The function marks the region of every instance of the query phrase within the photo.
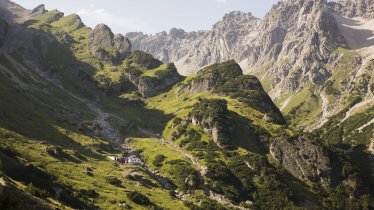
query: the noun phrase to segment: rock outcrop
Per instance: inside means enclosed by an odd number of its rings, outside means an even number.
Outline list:
[[[0,0],[0,17],[4,20],[9,23],[21,23],[25,21],[28,17],[31,12],[32,11],[28,10],[13,2],[8,0]]]
[[[193,124],[196,125],[202,126],[206,132],[212,135],[213,140],[219,147],[224,148],[228,147],[230,143],[230,136],[234,131],[235,125],[231,122],[229,112],[227,108],[227,103],[225,100],[211,99],[204,99],[193,106],[195,107],[190,114],[190,117]]]
[[[304,136],[299,136],[292,138],[288,139],[285,137],[279,137],[274,139],[270,146],[270,152],[273,158],[279,162],[286,170],[297,178],[303,181],[308,182],[313,182],[320,183],[322,186],[327,187],[331,184],[331,167],[329,158],[323,148],[319,145],[313,142],[308,138]]]
[[[92,54],[101,60],[106,60],[114,64],[118,64],[122,62],[125,57],[131,52],[131,44],[128,39],[123,37],[123,35],[119,34],[114,35],[110,28],[103,24],[98,24],[92,31],[89,35],[88,45],[90,50]]]
[[[168,90],[177,83],[181,81],[183,78],[177,71],[173,63],[169,63],[171,64],[167,64],[167,66],[165,70],[161,70],[160,73],[155,72],[155,75],[150,76],[146,75],[142,75],[136,79],[134,81],[138,88],[138,91],[141,92],[142,96],[146,98],[154,96],[161,92]],[[158,71],[156,70],[148,70],[151,71]],[[133,77],[129,77],[132,78],[133,80]]]
[[[46,8],[45,10],[45,6],[46,5],[42,4],[36,7],[31,11],[31,15],[34,16],[38,16],[43,14],[47,12]]]
[[[267,113],[268,119],[272,119],[272,122],[282,124],[286,124],[281,113],[264,90],[259,80],[254,76],[248,75],[244,75],[240,66],[235,61],[231,60],[229,61],[209,66],[199,71],[193,79],[187,81],[179,87],[178,93],[189,92],[193,93],[210,92],[219,95],[224,95],[229,96],[247,104],[263,113]]]

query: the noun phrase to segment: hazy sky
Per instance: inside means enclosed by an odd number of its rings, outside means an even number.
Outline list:
[[[93,27],[99,23],[104,23],[110,26],[115,33],[124,33],[132,31],[141,31],[151,34],[165,30],[167,31],[173,27],[185,29],[187,31],[191,31],[211,28],[213,24],[222,18],[224,14],[234,10],[238,10],[246,12],[250,12],[257,17],[263,17],[266,13],[278,0],[61,0],[11,0],[28,9],[32,9],[40,4],[45,4],[48,10],[57,9],[67,14],[76,13],[80,15],[86,25]]]

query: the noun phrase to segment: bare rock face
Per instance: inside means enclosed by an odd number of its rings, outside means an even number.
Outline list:
[[[222,21],[215,24],[211,31],[200,31],[188,33],[181,29],[171,29],[169,33],[165,32],[161,32],[153,36],[149,36],[142,33],[130,33],[126,34],[133,44],[134,48],[145,51],[152,54],[157,58],[164,62],[175,62],[179,72],[183,75],[188,75],[195,72],[202,67],[216,63],[225,61],[232,57],[235,51],[242,51],[238,43],[249,43],[256,34],[255,29],[260,20],[254,17],[250,13],[236,12],[232,12],[224,17]]]
[[[36,16],[41,15],[47,12],[46,8],[45,10],[45,5],[43,4],[40,5],[34,8],[31,12],[32,15]]]
[[[98,24],[95,28],[89,35],[89,47],[92,54],[101,60],[106,60],[114,64],[119,64],[131,51],[131,45],[130,41],[119,34],[114,35],[109,27],[103,24]]]
[[[316,182],[321,184],[322,186],[327,187],[331,184],[331,168],[330,161],[328,157],[322,147],[312,142],[309,138],[302,136],[287,139],[284,137],[279,137],[274,139],[270,146],[270,152],[274,159],[284,166],[287,171],[299,179],[306,182]]]
[[[13,2],[8,0],[0,0],[0,17],[4,20],[9,23],[22,23],[28,16],[31,12],[32,11],[28,10]]]
[[[372,0],[341,0],[337,2],[329,2],[329,4],[334,11],[343,16],[352,18],[355,17],[362,17],[366,19],[373,19],[374,17],[374,1]]]

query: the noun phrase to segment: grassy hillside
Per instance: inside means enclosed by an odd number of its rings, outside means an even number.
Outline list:
[[[326,101],[315,92],[315,87],[311,85],[294,94],[283,109],[289,124],[265,91],[260,81],[254,76],[244,75],[239,65],[233,60],[209,66],[186,78],[180,76],[172,63],[164,64],[145,52],[133,51],[116,64],[107,59],[101,59],[90,50],[88,37],[92,30],[84,25],[77,15],[64,16],[55,10],[29,20],[20,28],[19,35],[11,51],[0,53],[0,187],[4,188],[0,201],[0,209],[16,209],[20,206],[30,209],[124,209],[285,209],[370,209],[373,205],[370,188],[370,165],[364,161],[366,154],[361,147],[356,147],[352,154],[346,154],[341,144],[370,144],[372,125],[363,123],[374,117],[372,107],[364,113],[357,112],[343,120],[345,112],[339,113],[322,128],[311,134],[305,134],[314,145],[327,153],[326,159],[331,160],[333,183],[325,188],[316,180],[302,181],[291,175],[282,161],[277,161],[269,149],[277,137],[286,139],[300,134],[293,126],[305,127],[314,123],[323,112],[320,108]],[[131,155],[139,156],[145,165],[124,165],[113,162],[108,156],[127,157]],[[332,101],[343,80],[337,73],[325,88],[328,99]],[[341,95],[349,109],[360,101],[359,94],[354,97]],[[352,58],[346,51],[340,52],[343,62]],[[301,150],[296,156],[306,161],[315,157],[306,157]],[[131,151],[120,149],[123,144],[132,147]],[[266,89],[271,85],[271,81],[265,81]],[[361,79],[355,86],[362,89]],[[114,53],[117,49],[104,49]],[[287,101],[288,96],[282,98],[282,102]]]

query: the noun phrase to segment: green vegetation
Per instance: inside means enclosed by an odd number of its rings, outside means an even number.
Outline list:
[[[166,158],[167,157],[161,154],[157,154],[159,155],[156,155],[155,160],[152,162],[154,166],[159,167],[161,167],[162,166],[164,161]]]
[[[136,51],[114,65],[108,60],[93,56],[88,47],[88,35],[92,30],[85,26],[77,15],[64,16],[55,10],[29,20],[24,26],[40,31],[25,48],[31,48],[38,59],[34,60],[44,72],[44,77],[26,65],[28,57],[17,51],[11,55],[4,53],[0,58],[0,142],[0,173],[7,185],[0,199],[0,208],[18,209],[22,205],[28,209],[28,202],[37,204],[38,209],[52,208],[59,209],[114,209],[121,208],[146,209],[223,209],[230,208],[217,203],[210,194],[215,193],[223,196],[234,204],[256,209],[301,209],[305,207],[316,209],[373,209],[371,163],[367,160],[367,146],[371,140],[374,124],[364,125],[374,117],[374,107],[343,120],[347,107],[351,107],[362,99],[359,93],[352,96],[341,96],[339,92],[346,82],[342,74],[355,66],[349,63],[356,57],[349,51],[339,48],[336,53],[342,54],[341,68],[323,87],[328,99],[342,98],[344,109],[318,130],[310,134],[313,141],[322,141],[331,159],[333,183],[331,187],[323,188],[314,182],[304,183],[291,176],[269,153],[270,145],[276,136],[291,136],[299,133],[291,129],[297,125],[305,127],[320,117],[322,100],[315,92],[316,87],[309,84],[293,96],[284,110],[292,126],[288,127],[281,113],[271,100],[256,77],[243,74],[239,65],[233,61],[212,65],[183,80],[172,63],[164,64],[147,53]],[[112,161],[108,156],[125,156],[131,154],[139,155],[146,166],[121,165]],[[364,73],[353,85],[356,92],[365,89],[373,78]],[[121,151],[117,145],[124,142],[133,147],[134,151]],[[263,76],[270,67],[269,63],[257,69]],[[273,83],[268,79],[264,84],[268,89]],[[45,36],[53,38],[45,43]],[[113,49],[103,49],[114,54]],[[285,58],[281,62],[288,63],[289,59]],[[288,95],[279,100],[284,102]],[[181,194],[185,200],[178,199]],[[115,144],[108,139],[116,140]]]
[[[154,58],[153,57],[153,56],[147,53],[140,51],[135,51],[127,57],[125,62],[127,65],[136,64],[147,69],[155,69],[161,66],[162,64],[163,63]]]

